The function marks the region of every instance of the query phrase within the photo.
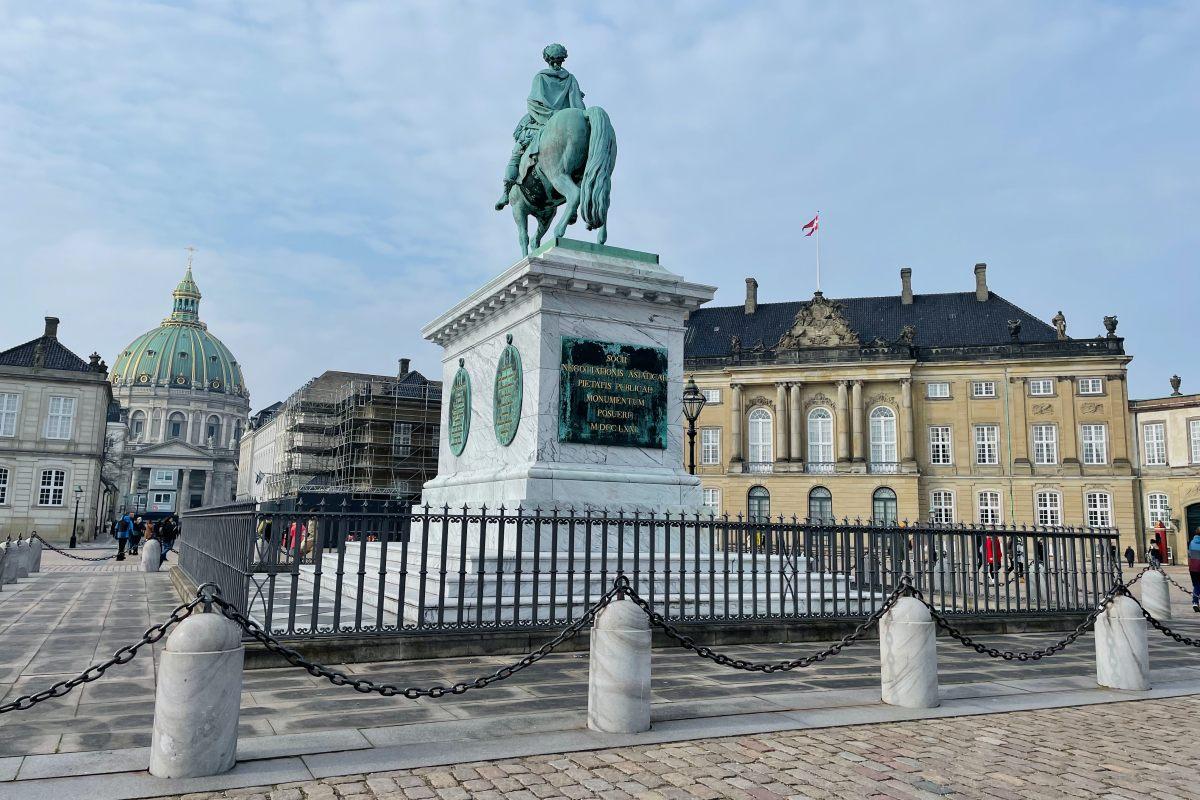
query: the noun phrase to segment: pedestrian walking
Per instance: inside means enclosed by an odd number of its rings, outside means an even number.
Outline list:
[[[141,540],[144,534],[145,526],[145,520],[139,515],[133,522],[133,527],[129,537],[129,546],[128,553],[131,555],[137,555],[139,551],[138,548]]]
[[[172,514],[164,520],[158,531],[162,549],[160,564],[167,560],[167,555],[173,548],[179,533],[180,528],[178,518]]]
[[[116,538],[118,546],[117,561],[121,561],[125,560],[125,551],[134,527],[134,522],[127,512],[116,523],[114,535]]]
[[[1127,546],[1127,547],[1124,553],[1124,556],[1129,568],[1133,568],[1135,562],[1135,558],[1136,554],[1132,546]]]
[[[1194,612],[1200,613],[1200,526],[1197,526],[1188,546],[1188,564],[1192,585],[1192,600]]]
[[[1147,544],[1146,556],[1147,556],[1147,564],[1154,568],[1158,568],[1160,565],[1158,549],[1154,540],[1149,540]]]

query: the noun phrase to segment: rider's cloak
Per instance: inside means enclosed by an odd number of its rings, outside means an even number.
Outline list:
[[[563,68],[548,68],[540,71],[534,76],[528,100],[528,112],[539,127],[545,125],[554,112],[567,108],[585,109],[583,94],[575,77]]]

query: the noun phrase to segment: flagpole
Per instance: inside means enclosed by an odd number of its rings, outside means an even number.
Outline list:
[[[821,278],[820,255],[820,234],[819,209],[816,215],[817,223],[815,233],[816,243],[815,241],[816,251],[816,291],[821,292]]]

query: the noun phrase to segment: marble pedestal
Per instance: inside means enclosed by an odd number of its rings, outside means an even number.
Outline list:
[[[423,329],[424,337],[443,347],[443,396],[438,476],[424,485],[421,503],[429,509],[454,508],[557,508],[587,511],[696,512],[702,503],[699,481],[683,468],[684,424],[682,416],[683,342],[687,314],[712,298],[715,288],[689,282],[659,265],[657,255],[556,238],[501,273]],[[665,447],[580,444],[564,440],[560,428],[560,383],[564,337],[662,349],[667,355]],[[498,362],[510,338],[520,357],[523,376],[521,410],[514,438],[506,445],[496,431],[493,401]],[[449,447],[451,388],[460,365],[470,379],[469,428],[461,454]]]

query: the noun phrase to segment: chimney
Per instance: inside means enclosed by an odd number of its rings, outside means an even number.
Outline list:
[[[49,338],[56,339],[58,327],[60,320],[56,317],[48,317],[44,317],[45,323],[44,337]]]
[[[756,279],[750,276],[746,280],[745,314],[755,314],[757,307],[757,294],[758,284]]]
[[[989,296],[989,291],[986,279],[986,273],[987,267],[986,263],[977,263],[974,268],[974,272],[976,284],[975,292],[977,301],[984,302],[988,300]]]
[[[913,296],[911,284],[911,278],[912,272],[911,268],[904,267],[900,271],[902,287],[901,298],[902,305],[911,305],[913,302]]]
[[[410,358],[399,358],[399,376],[403,377],[409,373],[410,369]]]

